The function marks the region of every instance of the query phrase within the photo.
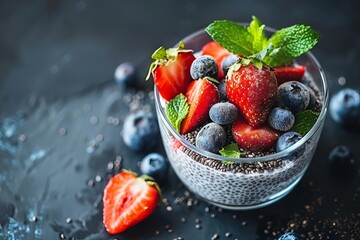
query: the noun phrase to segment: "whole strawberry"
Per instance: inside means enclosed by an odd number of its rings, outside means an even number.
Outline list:
[[[277,80],[272,70],[268,66],[264,65],[260,68],[251,63],[245,66],[240,65],[230,70],[227,76],[226,89],[226,93],[230,101],[240,110],[244,117],[251,126],[256,127],[260,126],[265,122],[270,111],[276,99],[277,89]]]

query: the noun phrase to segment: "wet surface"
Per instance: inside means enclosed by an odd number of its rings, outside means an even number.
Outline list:
[[[360,232],[360,163],[359,134],[342,129],[328,116],[315,156],[304,178],[288,196],[271,206],[256,210],[240,212],[226,211],[210,205],[188,192],[170,169],[167,174],[167,180],[160,183],[167,205],[159,205],[154,214],[140,224],[118,236],[110,236],[105,231],[102,222],[102,192],[109,177],[124,168],[139,172],[138,162],[147,154],[133,152],[125,146],[121,137],[123,120],[128,113],[137,109],[154,110],[151,82],[145,83],[141,89],[119,89],[111,78],[118,63],[129,61],[135,63],[140,71],[139,76],[145,76],[150,59],[143,59],[161,44],[171,45],[190,32],[205,26],[214,19],[229,18],[241,21],[248,20],[253,13],[270,25],[283,28],[285,20],[290,23],[302,22],[312,25],[320,31],[321,41],[314,51],[326,71],[332,93],[344,86],[358,88],[359,68],[359,33],[353,29],[360,26],[359,15],[354,11],[355,1],[339,6],[333,2],[321,3],[294,3],[292,10],[285,14],[272,14],[264,5],[250,1],[238,11],[238,3],[230,1],[219,6],[210,0],[206,6],[192,2],[141,3],[144,7],[138,8],[138,2],[111,1],[107,4],[91,1],[52,1],[31,3],[20,1],[0,2],[0,101],[0,229],[0,239],[127,239],[273,239],[286,230],[293,230],[308,237],[310,231],[318,239],[322,236],[329,236],[333,239],[350,239]],[[337,178],[330,174],[327,157],[332,148],[340,144],[346,144],[352,151],[356,159],[355,170]],[[276,1],[270,6],[284,11],[284,5]],[[164,153],[160,140],[156,151]],[[150,17],[151,21],[147,22],[135,16]],[[172,17],[178,20],[171,22],[163,20]],[[314,4],[309,11],[306,6]],[[164,14],[153,14],[162,10]]]

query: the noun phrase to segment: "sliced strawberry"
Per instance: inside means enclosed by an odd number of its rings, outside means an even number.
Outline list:
[[[155,210],[159,197],[159,193],[153,181],[148,181],[143,177],[138,178],[135,173],[124,171],[111,178],[104,190],[103,202],[104,206],[103,211],[103,222],[107,231],[111,234],[116,234],[122,232],[146,218]]]
[[[273,72],[270,68],[264,65],[261,70],[251,63],[249,65],[241,66],[237,69],[235,69],[227,75],[228,79],[226,83],[226,93],[228,98],[241,112],[250,125],[256,127],[261,125],[265,122],[270,111],[276,99],[277,91],[277,81]]]
[[[295,67],[283,66],[285,67],[277,67],[274,72],[278,82],[278,85],[280,85],[285,82],[292,81],[301,81],[305,73],[306,69],[306,67],[305,66],[301,66]]]
[[[214,84],[209,81],[205,79],[198,79],[200,80],[195,80],[190,83],[188,87],[185,95],[190,106],[189,112],[185,119],[182,121],[181,128],[181,134],[185,134],[194,130],[200,125],[206,121],[209,117],[209,111],[212,105],[219,102],[219,93],[217,88]]]
[[[202,51],[202,55],[209,55],[213,57],[216,61],[218,66],[219,73],[218,74],[218,79],[222,79],[224,78],[224,74],[222,70],[222,63],[223,59],[231,54],[228,50],[219,45],[217,42],[213,41],[210,42],[203,46]]]
[[[183,43],[180,43],[178,48],[172,48],[166,49],[162,47],[155,51],[152,57],[155,61],[151,64],[147,78],[147,80],[150,76],[150,73],[152,73],[155,84],[160,94],[165,100],[169,101],[177,95],[181,93],[185,93],[187,87],[191,80],[190,72],[190,68],[192,63],[195,59],[192,53],[192,50],[185,50]]]
[[[278,133],[274,130],[267,126],[263,126],[261,127],[255,128],[251,126],[243,119],[239,118],[233,123],[232,130],[233,136],[238,145],[245,150],[256,152],[269,150],[275,146],[276,141],[278,137]]]

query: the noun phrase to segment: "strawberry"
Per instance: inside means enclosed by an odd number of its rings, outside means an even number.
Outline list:
[[[116,234],[122,232],[146,218],[155,210],[159,197],[158,187],[155,182],[153,182],[151,178],[147,176],[138,177],[135,173],[127,171],[123,171],[110,179],[104,191],[103,202],[104,206],[103,211],[103,222],[107,231],[111,234]]]
[[[292,67],[288,66],[284,66],[282,67],[277,67],[274,72],[278,82],[278,85],[280,85],[285,82],[290,81],[301,81],[305,73],[306,69],[306,67],[304,66]]]
[[[218,71],[218,79],[222,79],[224,78],[224,74],[222,70],[222,63],[223,59],[231,54],[228,50],[219,45],[217,42],[213,41],[211,41],[203,46],[202,51],[202,55],[209,55],[213,57],[216,61],[218,66],[219,73]]]
[[[200,125],[206,121],[209,117],[209,111],[212,105],[218,102],[220,98],[219,93],[217,88],[214,84],[209,81],[205,79],[198,79],[200,80],[195,80],[190,83],[188,87],[185,95],[190,106],[188,114],[182,122],[181,127],[181,134],[185,134],[194,130]]]
[[[277,89],[277,81],[273,72],[269,67],[263,65],[261,69],[257,68],[254,64],[251,63],[245,66],[240,64],[238,68],[234,67],[232,71],[230,69],[227,76],[226,91],[228,99],[240,110],[247,121],[252,126],[257,127],[261,125],[266,121],[268,113],[269,113],[276,99]]]
[[[249,151],[255,152],[268,150],[274,147],[278,137],[278,133],[270,127],[264,125],[260,127],[256,128],[249,125],[244,119],[239,118],[233,123],[232,130],[233,136],[238,145],[242,148]]]
[[[152,73],[155,84],[160,94],[165,100],[169,101],[179,94],[184,93],[187,87],[191,80],[190,72],[190,68],[192,63],[195,59],[194,55],[192,54],[192,50],[188,50],[184,49],[184,44],[180,41],[178,48],[172,48],[166,49],[163,47],[161,47],[155,51],[152,57],[155,61],[151,65],[146,79],[149,79],[151,73]]]

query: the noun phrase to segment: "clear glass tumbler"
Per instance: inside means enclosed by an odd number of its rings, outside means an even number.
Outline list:
[[[202,150],[191,144],[182,137],[172,126],[166,117],[164,108],[166,103],[161,97],[155,86],[155,104],[163,143],[169,160],[173,169],[182,182],[186,185],[188,189],[210,203],[228,209],[238,210],[253,209],[268,205],[280,199],[290,192],[300,180],[304,174],[311,161],[317,146],[324,122],[328,103],[328,98],[329,92],[324,72],[315,57],[309,52],[296,59],[296,63],[300,64],[305,66],[307,70],[306,77],[312,79],[318,89],[322,103],[321,112],[315,124],[309,132],[298,142],[284,151],[266,156],[250,158],[229,158]],[[225,171],[200,163],[206,161],[231,161],[236,163],[240,166],[249,166],[254,167],[274,164],[278,164],[278,166],[269,170],[261,171],[252,171],[250,167],[247,172]],[[182,39],[186,48],[192,49],[196,52],[200,50],[206,43],[212,40],[204,30],[200,30]],[[267,35],[275,30],[266,27]],[[202,161],[196,161],[193,157],[202,158]]]

